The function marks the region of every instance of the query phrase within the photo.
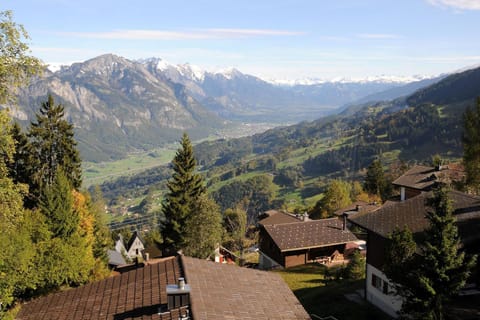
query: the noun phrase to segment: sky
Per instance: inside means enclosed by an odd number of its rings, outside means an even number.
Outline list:
[[[15,23],[23,24],[30,36],[29,44],[32,54],[52,66],[88,60],[102,54],[111,53],[130,59],[157,57],[174,64],[189,63],[211,71],[233,67],[239,70],[265,79],[340,78],[362,78],[382,75],[403,76],[422,75],[433,76],[480,64],[480,0],[235,0],[167,0],[135,0],[1,0],[0,11],[13,10]]]

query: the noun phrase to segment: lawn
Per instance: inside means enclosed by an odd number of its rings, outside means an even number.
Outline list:
[[[309,314],[314,314],[321,317],[333,316],[340,320],[355,320],[359,319],[372,320],[383,320],[390,319],[389,317],[365,301],[353,302],[346,298],[344,294],[354,293],[358,290],[363,290],[364,286],[364,280],[326,280],[324,276],[327,269],[324,265],[308,264],[278,271],[302,304]],[[329,273],[334,274],[336,269],[330,269]]]

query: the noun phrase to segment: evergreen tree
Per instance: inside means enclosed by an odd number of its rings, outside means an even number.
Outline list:
[[[476,257],[466,257],[464,252],[459,251],[460,242],[453,212],[451,201],[448,197],[448,189],[444,187],[435,191],[433,197],[427,202],[432,209],[426,214],[431,226],[424,232],[425,239],[419,246],[414,242],[412,234],[408,231],[397,231],[392,235],[390,245],[387,250],[387,256],[385,270],[386,275],[395,283],[395,291],[404,298],[401,313],[417,318],[434,319],[444,319],[445,313],[444,306],[465,284]]]
[[[111,234],[106,222],[105,212],[105,202],[100,188],[97,184],[94,189],[94,193],[90,199],[88,199],[88,207],[89,211],[93,213],[94,217],[94,235],[93,252],[94,258],[99,260],[106,265],[108,264],[108,258],[107,249],[113,245],[113,241],[111,239]]]
[[[364,187],[365,191],[371,194],[381,196],[384,201],[387,196],[386,192],[387,188],[387,183],[381,161],[377,159],[371,163],[367,169],[367,171],[364,183]]]
[[[462,138],[464,153],[463,157],[466,175],[466,182],[467,186],[474,190],[477,194],[480,193],[480,96],[477,100],[477,105],[473,108],[468,108],[464,114],[464,130]]]
[[[73,202],[72,187],[60,168],[55,175],[55,179],[52,184],[46,186],[42,190],[39,203],[39,207],[47,218],[50,230],[54,237],[58,237],[62,239],[67,239],[77,230],[79,223],[79,218],[77,213],[73,209]]]
[[[82,184],[81,175],[81,161],[74,137],[73,125],[64,120],[64,108],[61,104],[56,106],[52,95],[48,95],[48,100],[41,105],[40,111],[36,116],[36,122],[31,124],[28,136],[30,139],[30,152],[34,162],[31,166],[35,170],[31,173],[33,180],[33,192],[37,191],[42,186],[48,186],[54,183],[59,168],[61,168],[66,177],[73,187],[78,190]]]
[[[204,259],[211,255],[214,251],[217,245],[221,242],[223,230],[222,225],[222,219],[218,205],[206,194],[202,194],[197,199],[194,205],[194,213],[189,215],[186,219],[184,230],[184,245],[183,250],[186,255]]]
[[[366,261],[359,250],[355,250],[349,261],[345,270],[345,274],[346,278],[354,280],[357,280],[365,278],[365,267]]]
[[[16,151],[13,157],[13,161],[11,163],[9,167],[10,171],[10,175],[15,182],[28,184],[31,179],[29,173],[32,170],[28,168],[31,162],[30,154],[28,148],[28,139],[26,135],[22,130],[18,122],[14,122],[12,129],[12,136],[15,142],[15,149]]]
[[[162,226],[162,232],[166,253],[173,254],[175,251],[184,247],[185,243],[184,239],[185,235],[185,224],[188,218],[195,213],[195,205],[200,195],[206,192],[203,179],[195,170],[196,162],[193,153],[193,149],[188,135],[184,132],[181,142],[181,146],[177,151],[172,163],[173,173],[171,178],[167,183],[168,192],[165,197],[162,208],[165,217],[165,221]]]

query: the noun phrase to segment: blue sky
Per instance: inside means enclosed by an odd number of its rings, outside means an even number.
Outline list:
[[[480,44],[479,40],[480,0],[314,0],[310,1],[296,0],[235,0],[210,1],[204,0],[147,1],[101,0],[2,0],[0,10],[13,10],[15,21],[24,25],[31,37],[30,44],[33,54],[47,63],[57,64],[83,61],[105,53],[112,53],[131,59],[154,57],[163,58],[172,63],[190,63],[209,70],[234,67],[241,71],[266,78],[291,79],[310,77],[329,79],[340,77],[360,77],[384,75],[408,76],[416,74],[433,75],[452,71],[480,63]]]

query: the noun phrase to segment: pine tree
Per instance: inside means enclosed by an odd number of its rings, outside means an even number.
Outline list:
[[[444,306],[465,284],[476,257],[467,257],[464,252],[459,251],[460,242],[453,212],[451,201],[448,197],[448,188],[442,187],[434,192],[434,196],[427,201],[431,209],[426,214],[431,226],[424,233],[425,239],[421,244],[415,244],[412,235],[409,231],[398,232],[393,235],[390,247],[388,249],[385,271],[386,275],[394,282],[397,293],[403,297],[402,313],[416,318],[435,319],[444,319],[445,312]]]
[[[475,108],[468,108],[464,114],[464,130],[462,138],[464,153],[463,157],[466,175],[466,182],[467,186],[474,190],[477,194],[480,193],[480,96],[477,100],[477,104]]]
[[[39,204],[41,210],[47,218],[50,230],[55,238],[67,239],[77,230],[79,222],[79,217],[73,209],[73,201],[72,188],[68,180],[61,169],[58,169],[53,183],[42,188]]]
[[[345,270],[345,274],[348,279],[357,280],[365,278],[365,267],[366,261],[359,250],[355,250],[349,261]]]
[[[364,187],[365,191],[371,194],[380,196],[384,201],[388,196],[388,188],[382,164],[380,160],[376,159],[369,165],[364,182]]]
[[[200,195],[206,192],[203,179],[199,174],[195,172],[196,162],[193,153],[193,149],[188,135],[184,132],[181,142],[181,146],[177,151],[172,163],[173,172],[172,177],[167,184],[168,192],[165,197],[162,208],[165,217],[165,221],[162,226],[162,232],[166,253],[172,254],[179,249],[184,248],[185,224],[187,220],[194,212],[195,205]]]
[[[88,203],[89,211],[93,213],[95,219],[94,226],[94,235],[93,252],[94,258],[99,260],[106,265],[108,263],[108,259],[107,250],[113,243],[111,239],[111,234],[106,222],[105,212],[105,202],[101,190],[99,186],[95,186],[93,196],[87,201]]]
[[[38,191],[39,187],[44,185],[48,186],[54,183],[59,168],[61,168],[66,177],[73,187],[78,190],[82,184],[81,175],[81,161],[74,137],[73,125],[64,120],[64,108],[61,104],[56,106],[52,95],[48,95],[48,100],[41,105],[40,111],[36,116],[36,122],[31,124],[28,136],[30,139],[30,151],[34,163],[30,166],[35,168],[32,174],[34,191]]]
[[[30,176],[29,172],[33,170],[27,168],[31,162],[30,158],[30,154],[28,150],[28,139],[26,135],[22,130],[18,122],[14,122],[12,129],[12,136],[15,142],[15,153],[12,161],[9,167],[10,171],[10,175],[15,182],[28,184],[30,180]]]

